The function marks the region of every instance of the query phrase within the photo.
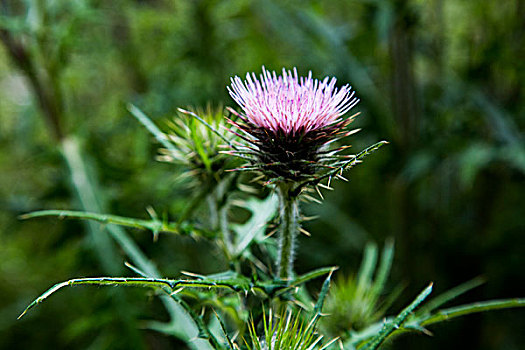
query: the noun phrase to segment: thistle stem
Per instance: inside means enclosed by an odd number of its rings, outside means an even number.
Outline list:
[[[297,196],[292,194],[289,186],[285,184],[279,187],[280,203],[280,228],[279,247],[277,264],[278,276],[282,279],[288,279],[292,277],[293,273],[293,265],[296,240],[299,230],[299,206]]]

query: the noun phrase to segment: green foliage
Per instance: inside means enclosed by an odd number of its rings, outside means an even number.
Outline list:
[[[360,332],[353,333],[345,343],[345,348],[352,349],[377,349],[387,338],[392,337],[408,332],[420,332],[430,336],[431,333],[424,327],[433,324],[444,322],[453,318],[482,312],[510,308],[517,308],[525,306],[525,300],[521,298],[480,302],[439,310],[433,313],[413,313],[414,309],[429,295],[432,289],[432,284],[417,296],[414,301],[395,317],[386,318],[384,322],[374,324]]]
[[[160,160],[184,165],[188,170],[186,176],[195,182],[195,187],[206,184],[211,181],[219,182],[225,171],[234,166],[230,165],[232,159],[221,153],[225,147],[231,144],[235,134],[228,131],[226,125],[222,107],[213,108],[209,105],[205,110],[198,108],[194,111],[187,111],[179,108],[178,114],[168,122],[169,132],[166,134],[162,133],[148,117],[136,107],[132,105],[130,111],[155,137],[165,148],[162,153]]]
[[[256,243],[260,244],[264,242],[265,238],[265,224],[271,221],[277,210],[278,201],[276,196],[272,194],[262,201],[258,200],[254,198],[250,198],[237,204],[250,211],[252,215],[247,221],[242,224],[232,224],[232,230],[236,233],[237,239],[233,252],[234,252],[234,256],[240,256],[244,254],[250,255],[248,249],[252,243]]]
[[[21,215],[19,219],[26,219],[49,216],[57,216],[60,218],[69,218],[93,220],[106,224],[114,224],[129,227],[150,230],[155,235],[161,232],[165,232],[177,234],[190,235],[195,234],[210,235],[210,233],[200,232],[184,225],[179,225],[175,223],[163,222],[154,215],[153,216],[152,220],[144,220],[106,214],[100,214],[87,212],[59,210],[44,210]]]
[[[257,333],[253,320],[250,326],[250,342],[246,341],[247,349],[252,350],[305,350],[324,349],[331,345],[332,341],[324,345],[322,342],[323,336],[317,334],[314,319],[308,323],[302,318],[300,313],[293,313],[292,310],[274,317],[271,309],[268,315],[263,317],[263,334],[260,338]]]
[[[374,243],[366,246],[360,270],[356,276],[340,277],[333,286],[328,297],[326,305],[326,313],[331,316],[324,318],[322,324],[328,333],[334,336],[343,336],[349,332],[357,331],[367,327],[385,316],[387,310],[400,294],[401,289],[389,293],[385,292],[385,286],[392,264],[394,248],[393,242],[389,241],[384,247],[380,264],[376,271],[378,247]]]
[[[428,296],[432,290],[432,284],[431,284],[421,292],[416,298],[413,302],[404,309],[392,320],[384,323],[384,325],[378,333],[368,342],[366,344],[364,348],[366,350],[373,350],[378,349],[381,344],[385,341],[385,339],[401,326],[410,315]]]

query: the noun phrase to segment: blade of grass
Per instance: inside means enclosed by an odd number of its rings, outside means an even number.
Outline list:
[[[358,279],[357,288],[358,291],[364,291],[367,287],[371,285],[373,276],[377,262],[377,244],[369,242],[366,246],[358,275]],[[360,294],[363,292],[357,292]]]
[[[378,297],[382,292],[387,279],[390,273],[394,255],[394,242],[392,239],[388,239],[386,242],[382,253],[380,265],[377,272],[375,279],[372,286],[372,292],[374,296]]]
[[[154,136],[156,140],[160,143],[167,149],[173,152],[177,152],[177,150],[169,140],[167,136],[153,123],[151,119],[144,114],[141,110],[132,104],[128,104],[128,111]]]
[[[102,211],[101,195],[96,182],[94,173],[86,162],[81,152],[81,148],[78,139],[69,136],[62,141],[61,148],[62,154],[69,170],[72,188],[76,195],[82,209],[89,211],[98,212]],[[93,248],[101,265],[106,273],[117,274],[121,272],[122,268],[118,254],[111,239],[98,225],[88,222],[87,225],[89,236],[94,244]]]

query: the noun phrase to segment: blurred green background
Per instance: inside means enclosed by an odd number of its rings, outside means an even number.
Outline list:
[[[264,0],[113,0],[0,0],[0,264],[0,349],[88,348],[93,349],[155,349],[184,348],[177,340],[143,328],[145,319],[167,319],[161,304],[151,293],[132,289],[78,287],[62,291],[19,321],[15,319],[29,302],[53,284],[73,277],[129,274],[122,265],[125,255],[109,241],[96,242],[103,225],[53,219],[18,221],[17,215],[40,209],[97,209],[120,215],[147,219],[146,206],[175,217],[191,193],[177,181],[177,167],[154,161],[158,146],[147,131],[126,111],[126,103],[134,103],[161,125],[179,107],[221,103],[234,106],[225,89],[231,76],[268,68],[296,67],[301,75],[312,69],[314,77],[336,76],[341,84],[349,82],[357,92],[361,114],[354,125],[364,129],[349,140],[356,151],[383,138],[391,143],[349,173],[350,183],[337,183],[323,205],[305,205],[305,212],[321,218],[306,225],[313,237],[301,237],[296,268],[300,272],[327,265],[339,265],[341,275],[356,271],[366,242],[396,238],[396,255],[390,284],[406,286],[399,304],[392,308],[395,313],[429,281],[434,281],[437,294],[481,274],[487,283],[459,299],[457,303],[525,295],[525,149],[524,145],[525,111],[525,1],[445,0],[276,1]],[[523,349],[525,314],[519,309],[469,316],[431,329],[436,336],[410,335],[397,340],[392,349]],[[128,231],[165,276],[177,276],[180,270],[208,273],[226,268],[217,264],[218,252],[210,243],[163,235],[156,244],[148,232]]]

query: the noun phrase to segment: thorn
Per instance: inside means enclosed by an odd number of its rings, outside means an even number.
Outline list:
[[[259,175],[251,180],[250,179],[250,183],[255,182],[257,182],[261,180],[265,177],[264,174],[263,175]]]
[[[335,177],[346,182],[350,181],[341,175],[340,174],[336,174]]]
[[[356,113],[346,119],[354,120],[352,119],[354,119],[362,113],[360,112],[356,112]]]
[[[235,206],[240,208],[244,208],[246,204],[246,201],[239,199],[235,199],[230,202],[230,205]]]
[[[184,288],[185,287],[181,287],[171,293],[169,294],[171,295],[175,295],[182,291]]]
[[[305,304],[298,300],[293,300],[293,303],[298,306],[304,310],[308,310],[308,308]]]
[[[274,235],[278,230],[279,229],[275,229],[273,230],[264,237],[264,239],[268,238]]]
[[[420,329],[419,329],[422,333],[428,336],[434,336],[434,334],[429,330],[423,327]]]
[[[153,242],[157,242],[159,237],[159,230],[153,230]]]
[[[319,183],[316,185],[324,189],[332,191],[334,190],[333,188],[328,186],[321,183]]]
[[[233,341],[235,341],[239,334],[239,331],[236,331],[236,332],[231,339]]]
[[[308,200],[316,203],[321,204],[322,202],[316,198],[313,197],[309,195],[306,194],[302,197],[306,200]]]
[[[255,266],[265,273],[268,273],[269,270],[268,269],[260,260],[254,257],[252,257],[252,261]]]
[[[308,231],[301,227],[300,229],[299,227],[299,231],[308,237],[311,237],[311,233],[308,232]]]
[[[347,132],[345,136],[349,136],[354,134],[360,131],[362,129],[360,128],[356,128],[358,129],[354,129],[348,132],[348,134]]]
[[[246,185],[242,184],[238,184],[238,188],[243,192],[254,194],[258,193],[258,191],[253,187]]]
[[[237,116],[239,116],[239,113],[232,108],[228,106],[227,108],[226,106],[226,110],[233,114]]]
[[[190,272],[186,271],[181,271],[181,274],[191,277],[194,277],[200,279],[204,279],[205,277],[205,276]]]
[[[27,313],[28,309],[27,307],[17,318],[17,320],[19,320]]]
[[[124,264],[125,266],[134,272],[138,275],[142,276],[143,277],[149,277],[146,273],[140,270],[136,267],[129,263],[130,262],[125,261]]]
[[[317,187],[316,185],[315,188],[317,192],[317,193],[322,200],[324,200],[324,197],[319,189],[318,185]]]
[[[146,210],[152,219],[157,220],[158,218],[158,216],[156,212],[153,207],[149,205],[149,206],[146,207]]]
[[[333,270],[329,273],[332,273],[336,271],[341,267],[337,266],[333,266],[332,269]]]
[[[303,216],[300,220],[305,222],[315,220],[319,218],[321,216],[317,215],[312,215],[314,216]]]

